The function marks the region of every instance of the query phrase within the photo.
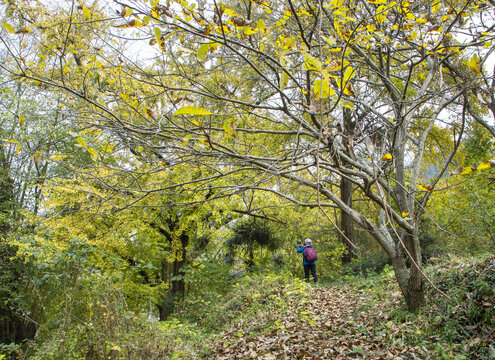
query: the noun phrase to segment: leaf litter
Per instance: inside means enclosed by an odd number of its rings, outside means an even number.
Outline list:
[[[255,359],[266,360],[289,359],[386,359],[397,360],[424,359],[419,348],[404,345],[396,340],[402,331],[409,331],[406,324],[396,325],[382,311],[383,304],[369,307],[371,299],[367,292],[344,285],[330,287],[312,287],[304,297],[281,295],[275,299],[272,311],[262,313],[255,319],[248,322],[240,322],[217,337],[211,345],[211,352],[208,358],[217,360],[238,359]],[[387,323],[388,333],[383,331],[383,323]]]

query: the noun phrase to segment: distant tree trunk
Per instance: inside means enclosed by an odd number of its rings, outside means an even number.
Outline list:
[[[13,305],[23,286],[21,280],[25,271],[23,263],[13,257],[16,255],[17,249],[9,244],[4,240],[8,237],[11,230],[11,223],[16,206],[14,195],[14,182],[10,175],[10,164],[5,155],[3,146],[0,143],[0,280],[2,285],[0,289],[0,319],[1,323],[0,330],[0,342],[8,344],[11,343],[19,343],[26,339],[33,339],[36,332],[36,324],[22,316]]]
[[[162,281],[165,281],[167,277],[170,277],[170,287],[160,304],[156,304],[159,310],[159,317],[160,321],[165,321],[173,313],[177,299],[183,299],[185,292],[185,282],[183,268],[187,259],[187,247],[189,244],[189,236],[183,233],[180,237],[181,244],[181,248],[177,250],[176,257],[171,267],[171,273],[170,273],[168,264],[165,260],[162,264]]]
[[[356,256],[356,254],[353,246],[354,242],[354,223],[351,217],[345,212],[341,210],[340,228],[344,236],[339,234],[340,241],[345,245],[346,251],[341,258],[344,263],[350,263]],[[344,128],[343,131],[344,139],[346,150],[346,154],[352,157],[353,155],[353,143],[354,129],[355,125],[352,120],[352,114],[350,109],[344,108],[343,119]],[[340,195],[341,199],[348,207],[352,209],[352,203],[353,183],[347,178],[342,175],[340,185]]]
[[[350,263],[356,256],[356,254],[353,246],[354,242],[354,224],[352,218],[345,212],[341,211],[340,226],[341,231],[344,235],[339,234],[339,237],[346,248],[346,252],[342,255],[342,261],[345,263]],[[340,186],[340,192],[342,201],[346,204],[352,209],[352,182],[342,176]]]

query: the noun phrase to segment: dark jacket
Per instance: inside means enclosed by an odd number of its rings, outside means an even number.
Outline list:
[[[308,245],[306,246],[300,247],[299,245],[297,248],[297,252],[299,253],[303,253],[303,265],[312,265],[316,263],[314,262],[308,262],[306,256],[304,252],[304,249],[307,247],[314,247],[310,245]]]

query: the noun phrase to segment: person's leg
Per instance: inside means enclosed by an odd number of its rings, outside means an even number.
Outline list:
[[[305,281],[309,282],[310,265],[303,265],[305,277]]]
[[[318,279],[317,280],[316,268],[315,264],[314,264],[310,265],[310,267],[311,273],[313,277],[315,283],[317,283]],[[308,282],[309,280],[309,275],[308,277]]]

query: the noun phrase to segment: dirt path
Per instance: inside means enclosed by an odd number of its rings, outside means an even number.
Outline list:
[[[264,324],[272,324],[264,329],[256,329],[252,323],[225,333],[216,341],[210,358],[219,360],[234,359],[261,359],[265,360],[286,359],[389,359],[397,360],[422,359],[417,349],[388,344],[387,333],[377,331],[375,325],[379,322],[388,322],[378,307],[366,312],[358,310],[369,300],[369,294],[344,286],[340,287],[314,287],[306,304],[284,304],[273,312],[278,314],[273,316]],[[392,329],[396,333],[401,329]]]

